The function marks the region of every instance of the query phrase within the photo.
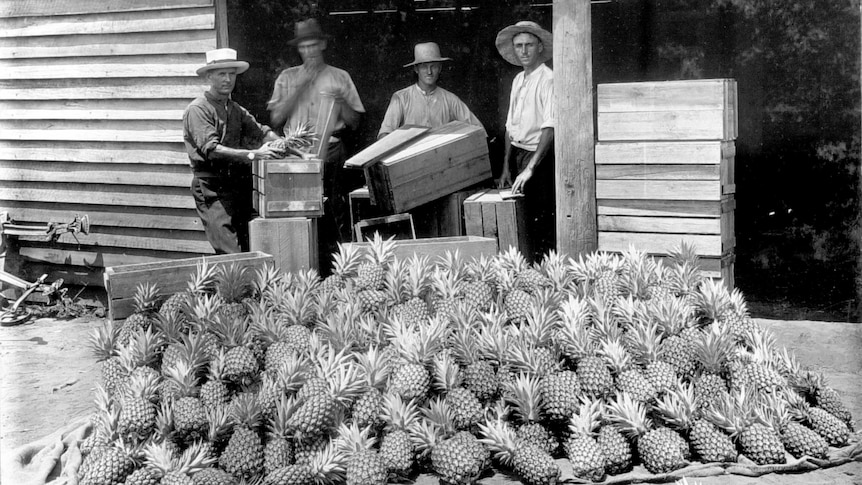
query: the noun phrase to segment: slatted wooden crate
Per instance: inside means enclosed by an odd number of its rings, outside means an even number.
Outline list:
[[[415,254],[427,256],[433,262],[438,258],[444,256],[448,250],[453,253],[457,250],[464,261],[468,261],[479,258],[480,256],[491,257],[496,254],[498,248],[496,239],[492,238],[476,236],[455,236],[457,237],[426,238],[407,240],[396,240],[394,251],[396,257],[402,260],[409,258]],[[366,248],[371,244],[367,242],[347,243],[362,248]]]
[[[737,83],[731,79],[676,81],[606,84],[599,84],[597,92],[597,129],[599,141],[672,140],[733,140],[738,136]]]
[[[319,268],[317,219],[311,218],[278,218],[270,219],[258,218],[251,221],[249,225],[249,231],[250,249],[272,255],[275,267],[285,273]]]
[[[324,192],[323,187],[324,165],[321,159],[311,159],[289,158],[274,160],[259,160],[253,163],[254,196],[253,200],[255,208],[263,218],[294,217],[319,217],[323,215]]]
[[[109,314],[111,319],[124,319],[134,312],[134,296],[140,283],[151,282],[157,284],[161,295],[165,297],[187,289],[187,285],[200,263],[204,261],[211,266],[218,266],[234,264],[242,265],[253,272],[267,264],[273,264],[274,260],[271,255],[261,252],[245,253],[189,258],[175,260],[106,267],[104,274],[104,282],[108,297]]]
[[[404,144],[366,169],[367,178],[374,203],[389,213],[401,213],[492,178],[485,131],[479,127],[455,121],[434,129]]]
[[[525,256],[532,254],[530,250],[530,240],[527,233],[528,228],[525,215],[524,198],[502,199],[499,189],[481,191],[467,198],[464,202],[465,223],[467,235],[490,237],[497,240],[500,250],[504,251],[510,247],[515,247]]]

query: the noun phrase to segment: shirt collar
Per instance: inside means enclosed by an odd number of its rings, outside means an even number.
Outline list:
[[[231,96],[228,96],[226,100],[223,101],[217,98],[208,91],[205,91],[204,94],[207,100],[208,100],[212,103],[218,105],[225,106],[229,104],[231,100]]]
[[[414,84],[415,88],[423,95],[425,96],[429,96],[434,94],[438,91],[439,87],[439,86],[436,87],[432,90],[427,92],[421,89],[418,84]]]

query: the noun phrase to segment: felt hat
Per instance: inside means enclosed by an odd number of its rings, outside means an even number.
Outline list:
[[[512,64],[519,66],[521,65],[514,51],[513,38],[519,34],[524,33],[528,33],[537,37],[543,43],[543,50],[540,56],[540,62],[544,63],[552,58],[553,36],[550,32],[544,29],[534,22],[530,21],[520,21],[515,24],[506,27],[499,32],[496,38],[495,44],[502,57]]]
[[[297,22],[295,25],[295,35],[293,39],[288,42],[289,45],[294,46],[306,40],[315,39],[327,39],[330,37],[323,32],[317,20],[313,18]]]
[[[409,67],[424,63],[435,62],[450,61],[451,59],[447,57],[442,57],[440,51],[438,44],[431,42],[421,43],[415,45],[414,50],[414,58],[413,62],[404,65],[403,67]]]
[[[209,70],[219,69],[236,68],[236,74],[240,74],[248,70],[249,66],[248,62],[237,60],[237,52],[233,49],[225,48],[206,51],[206,58],[207,64],[197,69],[196,72],[198,76],[202,76]]]

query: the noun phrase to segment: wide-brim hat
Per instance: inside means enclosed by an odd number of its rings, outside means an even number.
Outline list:
[[[300,21],[295,24],[295,34],[294,38],[288,41],[288,45],[294,46],[306,40],[313,39],[329,39],[328,35],[324,33],[316,19],[308,19],[304,21]]]
[[[506,27],[499,32],[496,38],[495,44],[501,56],[513,65],[522,66],[515,53],[512,41],[515,36],[522,33],[529,33],[539,38],[543,45],[543,50],[540,56],[540,62],[543,63],[553,58],[553,35],[548,31],[539,26],[537,23],[530,21],[520,21],[515,24]]]
[[[237,52],[233,49],[225,48],[208,51],[206,55],[207,64],[201,67],[196,70],[197,75],[201,76],[210,70],[236,68],[236,74],[241,74],[248,70],[249,66],[248,62],[237,60]]]
[[[414,50],[414,58],[413,62],[404,65],[403,67],[409,67],[424,63],[449,61],[452,59],[447,57],[442,57],[438,44],[431,42],[421,43],[415,45]]]

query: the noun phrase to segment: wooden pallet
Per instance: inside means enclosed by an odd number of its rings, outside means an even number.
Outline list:
[[[274,264],[272,255],[260,252],[251,252],[225,255],[210,256],[108,267],[104,273],[104,282],[108,297],[109,317],[114,320],[124,319],[134,312],[134,297],[139,284],[149,282],[158,284],[160,296],[166,297],[186,289],[199,264],[205,261],[209,265],[219,266],[233,264],[242,265],[250,271],[255,271],[267,264]]]
[[[527,234],[527,225],[525,217],[524,198],[503,199],[498,189],[481,191],[467,198],[464,202],[465,223],[467,235],[489,237],[498,241],[498,245],[501,251],[505,251],[508,247],[515,247],[525,256],[532,254],[530,250],[530,240]]]
[[[319,269],[317,218],[284,218],[268,219],[258,218],[250,221],[249,228],[250,249],[272,255],[275,267],[285,273],[303,271],[310,269]]]

